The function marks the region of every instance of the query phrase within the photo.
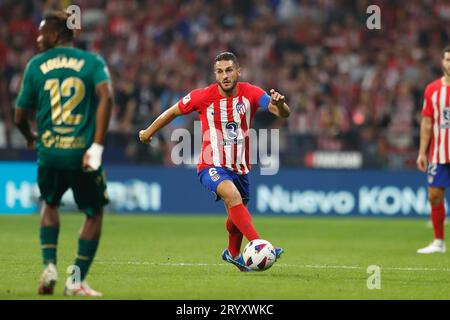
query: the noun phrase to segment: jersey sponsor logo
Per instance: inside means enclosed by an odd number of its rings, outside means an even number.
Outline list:
[[[226,131],[224,135],[224,138],[221,144],[225,146],[230,145],[239,145],[243,143],[245,139],[241,138],[239,140],[239,133],[241,129],[240,130],[239,124],[233,121],[234,122],[229,122],[225,125]]]
[[[450,108],[446,107],[445,108],[443,111],[443,117],[445,121],[450,121]]]
[[[189,94],[185,96],[182,100],[183,104],[186,105],[191,99],[191,95],[189,92]]]
[[[239,127],[237,123],[233,121],[231,122],[227,122],[226,127],[225,125],[227,132],[227,137],[230,139],[235,139],[238,137],[238,133]]]
[[[237,103],[235,107],[237,112],[242,115],[247,111],[247,105],[242,102],[238,102],[240,103]]]
[[[47,130],[42,134],[41,139],[42,144],[45,148],[68,149],[85,149],[86,145],[84,137],[67,136],[53,135],[51,131]]]
[[[445,129],[450,128],[450,109],[446,107],[442,111],[442,120],[440,126],[441,129]]]
[[[44,132],[41,137],[42,144],[43,144],[45,148],[49,148],[54,144],[55,140],[54,136],[52,135],[51,131],[48,130]]]
[[[225,146],[234,145],[239,145],[243,144],[244,140],[245,139],[234,139],[230,140],[223,140],[221,143],[221,145]]]
[[[67,134],[71,133],[75,131],[75,128],[73,127],[53,127],[53,131],[60,134]]]

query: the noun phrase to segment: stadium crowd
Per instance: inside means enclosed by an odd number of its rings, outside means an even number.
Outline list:
[[[394,1],[340,0],[189,0],[134,0],[28,1],[0,0],[0,148],[3,159],[26,157],[23,142],[13,124],[13,106],[20,86],[21,76],[27,62],[36,52],[37,27],[44,11],[53,8],[65,8],[72,3],[81,7],[82,29],[77,36],[76,46],[97,52],[106,58],[114,81],[115,107],[109,134],[106,160],[170,164],[170,132],[176,127],[193,128],[192,121],[195,115],[180,118],[165,129],[150,148],[138,143],[137,130],[144,128],[160,113],[194,88],[206,86],[214,80],[212,62],[216,54],[223,51],[233,51],[239,58],[243,73],[243,81],[252,82],[267,90],[275,88],[287,97],[292,113],[288,121],[279,121],[268,113],[258,112],[254,122],[256,128],[280,128],[282,163],[302,167],[309,153],[318,150],[361,151],[365,167],[414,168],[417,153],[419,120],[425,85],[440,75],[440,55],[450,36],[450,2],[429,0]],[[368,18],[367,7],[376,3],[381,9],[381,29],[369,30],[365,24]]]

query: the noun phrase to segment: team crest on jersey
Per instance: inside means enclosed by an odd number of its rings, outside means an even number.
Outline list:
[[[191,99],[191,95],[189,92],[189,94],[185,96],[182,100],[183,104],[186,105]]]
[[[212,175],[211,179],[214,183],[215,182],[219,180],[220,179],[220,175],[218,174],[217,174],[213,176]]]
[[[237,112],[242,115],[247,111],[247,105],[242,102],[238,102],[240,103],[237,103],[235,107]]]
[[[434,176],[430,175],[428,175],[428,183],[431,184],[432,184],[434,180]]]

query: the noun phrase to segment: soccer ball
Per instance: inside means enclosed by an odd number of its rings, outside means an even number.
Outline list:
[[[276,255],[274,246],[269,242],[265,240],[261,239],[256,239],[249,242],[245,247],[243,251],[243,260],[247,267],[255,271],[263,271],[269,269],[273,265],[276,260]]]

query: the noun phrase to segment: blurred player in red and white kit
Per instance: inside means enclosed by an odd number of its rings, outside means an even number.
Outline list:
[[[148,128],[139,132],[139,137],[142,143],[149,143],[156,132],[178,116],[197,111],[201,120],[202,134],[202,148],[198,166],[198,175],[201,183],[208,189],[216,194],[216,201],[223,199],[228,214],[226,224],[229,235],[229,246],[221,253],[224,260],[235,265],[242,271],[250,271],[243,261],[240,251],[243,235],[250,241],[261,238],[253,226],[251,217],[246,206],[249,199],[249,184],[247,175],[250,169],[249,146],[249,140],[248,131],[251,126],[252,119],[259,106],[260,107],[283,119],[289,116],[290,110],[285,101],[285,97],[274,90],[270,90],[270,96],[260,88],[251,84],[238,81],[241,73],[236,56],[230,52],[223,52],[216,57],[214,67],[216,82],[208,87],[194,90],[159,116]],[[277,259],[283,251],[281,248],[275,248]]]
[[[426,87],[424,97],[424,102],[420,132],[420,147],[417,162],[418,169],[424,172],[428,171],[428,185],[429,201],[431,205],[431,218],[434,230],[434,242],[416,252],[424,254],[433,253],[446,253],[446,247],[444,241],[444,232],[445,210],[444,201],[445,189],[450,186],[450,45],[443,50],[442,57],[442,67],[444,76],[432,82]],[[429,155],[426,154],[429,148]]]

